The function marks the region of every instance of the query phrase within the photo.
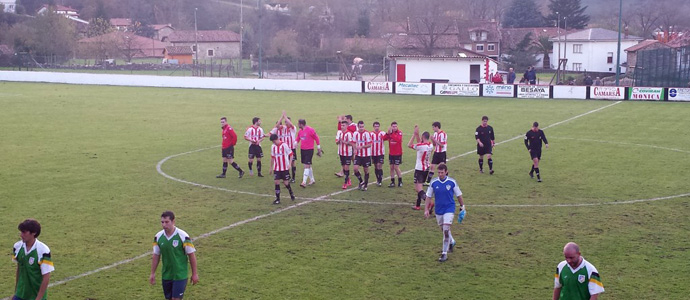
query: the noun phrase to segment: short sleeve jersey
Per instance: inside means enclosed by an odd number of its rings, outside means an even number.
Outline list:
[[[15,295],[22,299],[35,299],[39,292],[42,281],[42,276],[55,270],[51,257],[50,249],[43,243],[36,239],[31,249],[26,249],[26,244],[22,241],[15,243],[13,247],[13,261],[17,263],[19,271],[16,288]],[[45,294],[42,299],[47,299]]]
[[[581,263],[577,268],[573,269],[566,261],[562,261],[558,266],[556,271],[554,285],[555,288],[561,288],[559,300],[571,300],[590,299],[590,295],[598,294],[604,292],[604,288],[597,270],[594,266],[583,258]]]
[[[273,171],[285,171],[290,169],[291,165],[291,156],[293,155],[292,150],[286,143],[281,142],[279,145],[272,144],[271,149],[271,155],[273,166]]]
[[[447,134],[442,130],[437,131],[439,132],[434,132],[432,138],[436,143],[436,145],[434,149],[434,152],[439,153],[448,151],[447,150]]]
[[[290,149],[295,149],[296,144],[295,142],[295,138],[296,132],[294,126],[290,127],[289,127],[285,125],[280,125],[279,127],[275,127],[269,132],[272,134],[276,134],[282,142],[287,144]]]
[[[423,171],[427,171],[429,168],[429,160],[430,154],[433,149],[433,145],[429,143],[418,143],[412,147],[417,151],[417,157],[416,161],[415,170]]]
[[[264,132],[262,128],[260,127],[259,127],[249,126],[244,136],[250,140],[252,144],[255,144],[261,140],[264,136]]]
[[[382,131],[372,131],[370,133],[372,140],[372,156],[378,156],[385,155],[384,136],[385,138],[386,132]]]
[[[372,143],[371,135],[366,131],[362,132],[358,131],[352,134],[353,136],[353,140],[356,144],[357,146],[362,147],[363,147]],[[363,157],[367,157],[371,156],[372,151],[371,147],[366,147],[368,148],[362,148],[358,150],[356,150],[356,156]]]
[[[195,252],[196,251],[190,236],[184,231],[176,227],[175,230],[171,236],[166,236],[165,232],[163,229],[155,235],[153,243],[153,254],[160,255],[163,265],[162,280],[182,280],[188,278],[188,259],[187,255]]]
[[[350,156],[350,158],[353,154],[353,148],[351,144],[352,140],[352,133],[346,130],[344,131],[340,130],[339,132],[338,130],[336,137],[336,141],[338,149],[338,155],[343,156]]]
[[[488,125],[485,127],[481,126],[478,126],[475,132],[475,139],[479,139],[485,146],[487,145],[491,145],[491,141],[495,141],[494,135],[494,131],[492,127]]]
[[[426,196],[429,198],[435,198],[435,213],[438,215],[442,215],[448,213],[455,213],[455,197],[461,196],[462,193],[456,181],[453,178],[447,177],[443,180],[436,178],[432,181],[427,189]]]

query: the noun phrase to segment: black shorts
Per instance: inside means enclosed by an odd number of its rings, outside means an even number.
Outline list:
[[[377,156],[372,156],[372,164],[384,164],[385,160],[385,156],[383,155],[379,155]]]
[[[352,157],[350,156],[346,156],[340,155],[340,161],[342,166],[347,165],[351,165],[352,163]]]
[[[162,280],[162,285],[165,299],[169,299],[176,298],[182,299],[186,288],[187,278],[182,280]]]
[[[490,143],[484,143],[484,147],[480,147],[477,143],[477,154],[480,155],[492,154],[492,147]]]
[[[354,165],[365,167],[367,167],[371,166],[371,157],[369,156],[364,157],[360,156],[355,156],[354,163]]]
[[[274,171],[274,180],[283,180],[287,181],[291,180],[290,172],[287,170],[283,171]]]
[[[291,159],[292,161],[296,161],[296,155],[297,153],[295,148],[292,149],[292,152],[293,156],[292,154]]]
[[[232,159],[234,158],[234,146],[230,146],[230,147],[222,149],[222,156],[223,158]]]
[[[262,158],[263,156],[263,154],[261,146],[252,144],[252,145],[249,146],[249,151],[248,158],[251,159],[256,158]]]
[[[314,152],[314,149],[310,149],[306,150],[305,149],[301,149],[300,151],[301,157],[301,163],[307,165],[311,165],[312,163],[313,156]]]
[[[392,165],[401,165],[402,163],[402,155],[389,155],[389,164]]]
[[[428,170],[426,171],[415,170],[414,177],[414,183],[424,183],[426,180],[428,176],[429,171]]]
[[[530,155],[532,159],[536,158],[541,159],[541,150],[535,151],[537,150],[531,150],[530,153]]]
[[[437,165],[441,163],[446,163],[447,159],[446,158],[446,153],[445,151],[443,152],[435,152],[433,155],[432,160],[432,164]]]

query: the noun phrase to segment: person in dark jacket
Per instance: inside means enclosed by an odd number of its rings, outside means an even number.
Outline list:
[[[531,66],[530,66],[525,73],[525,77],[531,86],[536,84],[536,73],[535,69]]]
[[[516,75],[513,68],[509,68],[509,72],[507,78],[507,83],[510,84],[514,84],[515,78],[516,80]]]

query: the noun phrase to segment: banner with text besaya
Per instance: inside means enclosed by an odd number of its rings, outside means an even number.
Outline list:
[[[395,93],[398,94],[426,95],[431,95],[432,91],[432,83],[419,83],[399,82],[395,82]]]
[[[364,92],[367,93],[393,93],[393,83],[391,82],[365,82],[364,88]]]
[[[513,85],[488,84],[483,84],[483,96],[488,97],[514,97],[514,90],[515,86]]]
[[[668,100],[671,101],[690,101],[690,88],[669,88],[668,96]]]
[[[611,100],[625,100],[625,87],[605,86],[594,86],[590,88],[590,99]]]
[[[471,84],[449,83],[436,83],[436,87],[435,92],[436,95],[451,96],[480,96],[480,84]]]
[[[527,98],[546,99],[550,98],[549,93],[550,86],[542,86],[522,85],[518,85],[517,98]]]
[[[648,87],[633,87],[629,89],[629,100],[650,100],[659,101],[664,100],[664,88]]]

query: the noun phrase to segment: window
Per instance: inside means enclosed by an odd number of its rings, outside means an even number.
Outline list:
[[[609,64],[613,63],[613,52],[608,52],[607,55],[607,63]]]
[[[207,52],[207,56],[211,57],[214,56],[214,50],[212,49],[208,49]]]
[[[197,47],[198,46],[194,45],[192,47],[193,52],[197,52]]]
[[[488,44],[487,49],[487,51],[495,51],[495,45],[493,44]]]
[[[484,45],[476,45],[476,51],[479,52],[484,52]]]
[[[572,64],[573,70],[574,71],[581,71],[582,69],[582,63],[574,63]]]
[[[582,53],[582,46],[584,45],[580,44],[574,44],[573,47],[573,53]]]

